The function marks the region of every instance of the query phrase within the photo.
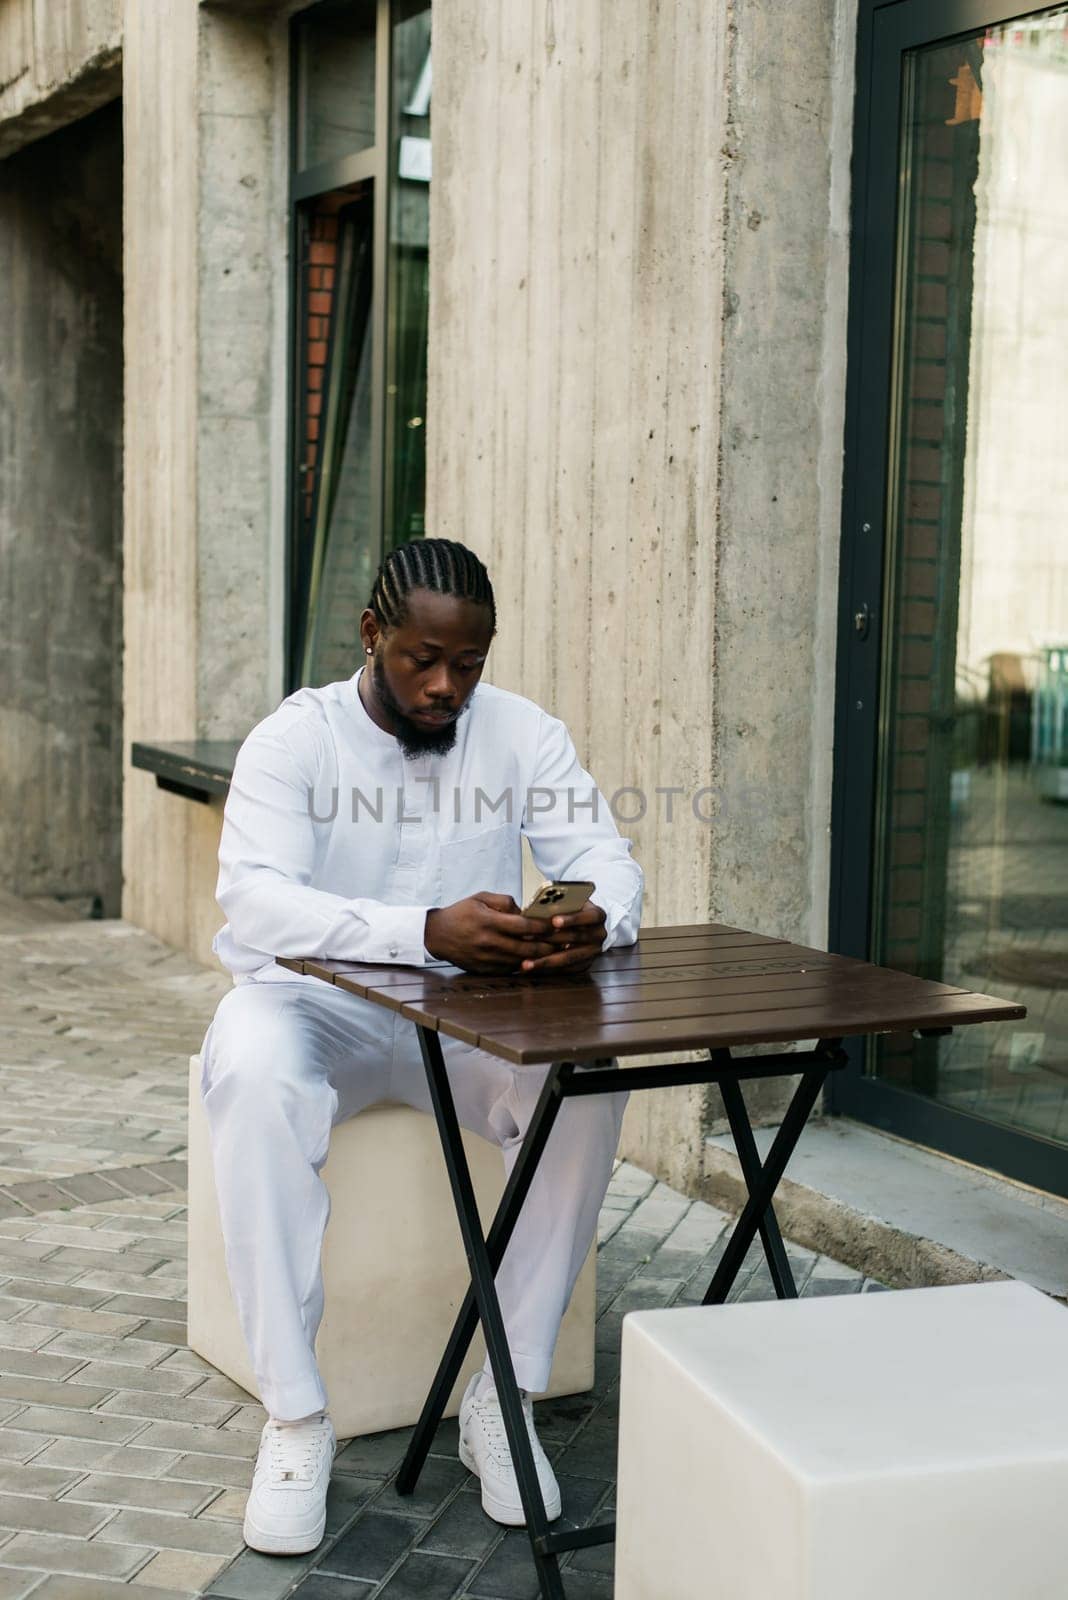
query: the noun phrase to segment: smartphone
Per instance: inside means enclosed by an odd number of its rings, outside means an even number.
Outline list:
[[[593,882],[579,881],[555,881],[542,886],[528,906],[524,908],[522,915],[549,920],[556,915],[572,914],[582,909],[596,887]]]

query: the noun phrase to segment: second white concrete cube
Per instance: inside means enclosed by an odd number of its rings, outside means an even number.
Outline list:
[[[636,1313],[624,1319],[615,1600],[858,1600],[1060,1600],[1068,1591],[1068,1554],[1063,1533],[1068,1494],[1068,1315],[1056,1303],[1021,1283],[988,1284]]]

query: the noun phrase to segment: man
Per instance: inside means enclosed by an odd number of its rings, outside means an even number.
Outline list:
[[[225,811],[217,899],[228,919],[213,947],[235,978],[203,1041],[203,1082],[231,1286],[269,1420],[264,1428],[245,1520],[246,1543],[266,1552],[292,1554],[315,1548],[324,1533],[326,1491],[336,1442],[313,1349],[323,1303],[320,1251],[329,1208],[321,1172],[333,1124],[385,1099],[430,1109],[414,1025],[355,996],[277,966],[274,957],[299,955],[414,965],[437,959],[479,973],[582,972],[604,948],[635,941],[643,877],[561,724],[525,698],[479,683],[497,623],[489,575],[471,550],[446,540],[421,540],[394,550],[382,565],[360,625],[366,665],[350,680],[296,692],[253,730],[239,752]],[[546,1389],[559,1325],[590,1244],[610,1174],[626,1096],[568,1099],[559,1117],[496,1281],[549,1517],[560,1515],[559,1487],[534,1432],[529,1395]],[[544,1070],[512,1067],[474,1048],[442,1039],[460,1123],[499,1144],[510,1171],[537,1099]],[[502,1524],[523,1525],[524,1517],[489,1363],[468,1387],[460,1413],[461,1459],[480,1477],[483,1508]],[[519,912],[523,834],[544,876],[594,881],[590,903],[547,926]]]

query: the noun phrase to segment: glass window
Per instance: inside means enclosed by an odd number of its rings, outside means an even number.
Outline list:
[[[1068,730],[1065,720],[1068,650],[1068,543],[1065,539],[1068,304],[1068,7],[916,50],[909,59],[901,165],[889,595],[874,958],[946,983],[1022,1000],[1030,1014],[1020,1023],[965,1029],[943,1038],[882,1040],[875,1050],[875,1071],[884,1081],[1009,1127],[1068,1146]]]
[[[375,142],[375,45],[376,19],[374,7],[348,4],[343,7],[322,4],[297,17],[294,23],[296,105],[294,163],[298,172],[372,147]]]
[[[358,643],[358,621],[384,550],[424,532],[430,125],[430,9],[424,2],[369,0],[341,8],[331,2],[303,12],[293,23],[294,143],[292,171],[294,278],[289,672],[291,686],[332,681],[352,674]],[[375,104],[377,52],[389,53],[387,105]]]
[[[387,523],[390,544],[396,545],[424,532],[428,309],[428,252],[430,157],[430,9],[422,3],[398,8],[393,27],[393,77],[392,174],[390,226],[390,354],[387,439],[391,461]]]

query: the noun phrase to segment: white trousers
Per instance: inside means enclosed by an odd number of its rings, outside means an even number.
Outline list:
[[[327,1158],[331,1127],[377,1102],[391,1101],[432,1110],[415,1026],[403,1018],[325,983],[242,983],[222,999],[202,1045],[202,1082],[231,1288],[265,1408],[277,1420],[294,1420],[325,1408],[328,1401],[313,1351],[323,1308],[321,1248],[329,1213],[329,1197],[319,1174]],[[559,1327],[594,1234],[611,1171],[627,1095],[623,1092],[564,1100],[496,1281],[519,1387],[538,1393],[547,1387]],[[509,1173],[538,1098],[546,1068],[512,1067],[487,1053],[442,1036],[443,1050],[460,1124],[500,1146]]]

